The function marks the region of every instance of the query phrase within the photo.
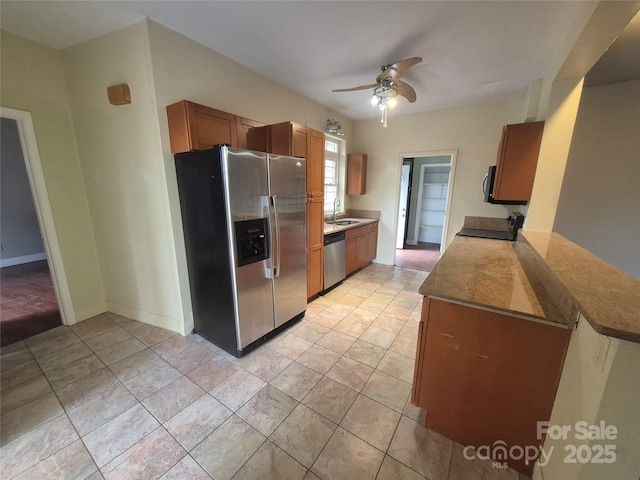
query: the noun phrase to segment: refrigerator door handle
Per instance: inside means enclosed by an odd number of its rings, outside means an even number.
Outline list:
[[[280,272],[281,256],[280,248],[281,248],[280,238],[279,217],[277,206],[277,196],[273,194],[272,198],[275,228],[275,240],[274,277],[279,277]]]
[[[270,279],[274,279],[276,275],[276,258],[277,254],[276,250],[277,246],[274,241],[275,235],[274,229],[275,221],[274,216],[273,199],[271,196],[267,196],[267,204],[269,220],[269,240],[268,242],[269,254],[266,271],[266,278]]]

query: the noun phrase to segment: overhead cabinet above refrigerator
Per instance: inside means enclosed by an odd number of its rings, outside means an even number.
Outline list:
[[[178,154],[175,158],[194,320],[194,331],[235,356],[242,356],[273,332],[302,317],[306,309],[307,290],[306,253],[306,172],[303,158],[267,154],[218,145],[211,150]]]

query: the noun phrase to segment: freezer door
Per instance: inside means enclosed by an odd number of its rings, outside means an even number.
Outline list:
[[[274,329],[272,281],[267,275],[271,259],[265,255],[255,255],[255,261],[247,263],[245,255],[238,251],[238,232],[249,234],[256,229],[238,227],[251,220],[269,219],[268,199],[267,154],[224,147],[222,160],[225,179],[225,187],[228,216],[230,241],[231,250],[230,254],[236,291],[237,310],[236,326],[239,351],[248,345]],[[268,235],[268,220],[265,223]]]
[[[274,292],[275,326],[279,326],[306,310],[307,279],[306,266],[306,170],[304,158],[269,155],[269,171],[270,193],[272,200],[272,230],[275,271],[274,278]]]
[[[223,155],[223,168],[227,177],[228,207],[232,221],[248,220],[268,217],[268,212],[266,199],[268,195],[267,157],[265,153],[223,147],[223,152],[227,150],[227,155]]]

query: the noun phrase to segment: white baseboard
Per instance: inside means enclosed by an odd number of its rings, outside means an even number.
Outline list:
[[[76,323],[96,316],[106,312],[107,310],[106,302],[104,300],[93,305],[76,310],[75,311],[76,319]]]
[[[107,301],[106,306],[106,311],[128,318],[142,322],[151,325],[166,329],[183,335],[187,335],[191,333],[193,326],[186,325],[183,321],[159,315]]]
[[[418,242],[417,241],[416,239],[408,239],[408,237],[405,241],[405,244],[409,245],[416,246]]]
[[[9,258],[0,260],[0,268],[29,263],[45,260],[47,259],[46,253],[41,253],[24,256]]]

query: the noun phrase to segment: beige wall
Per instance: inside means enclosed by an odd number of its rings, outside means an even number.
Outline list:
[[[607,479],[628,480],[637,480],[640,469],[640,404],[640,344],[603,336],[596,333],[586,320],[581,317],[577,329],[572,335],[549,425],[567,426],[571,428],[566,439],[546,437],[543,447],[547,453],[551,452],[549,463],[542,467],[537,463],[532,479],[593,480]],[[586,444],[592,453],[597,453],[597,445],[614,445],[616,458],[614,463],[569,463],[564,460],[570,452],[564,450],[569,444],[578,447]],[[600,422],[616,427],[618,432],[617,439],[589,440],[576,439],[576,422],[600,426]],[[601,365],[595,362],[597,352],[606,352]]]
[[[85,189],[74,133],[62,61],[59,52],[7,32],[1,31],[1,81],[0,102],[3,106],[31,112],[40,156],[51,207],[76,320],[82,320],[105,311],[105,298]]]
[[[497,217],[506,217],[510,208],[484,203],[480,189],[482,180],[489,166],[495,164],[502,128],[506,124],[520,122],[524,97],[409,115],[390,116],[387,129],[382,127],[378,119],[355,122],[353,138],[349,138],[347,147],[349,152],[364,152],[368,154],[367,193],[360,197],[347,197],[347,208],[381,210],[378,251],[376,262],[393,265],[394,260],[401,165],[403,156],[422,156],[457,150],[453,189],[449,193],[451,200],[450,221],[446,243],[450,243],[457,231],[461,228],[465,215]],[[401,101],[397,108],[400,112],[403,106]]]
[[[636,278],[640,279],[640,134],[640,79],[618,83],[584,88],[555,219],[553,230],[583,247]]]
[[[576,119],[582,90],[582,79],[555,81],[551,90],[549,104],[546,114],[545,123],[531,199],[529,206],[522,209],[526,216],[524,228],[539,231],[551,231],[555,217],[559,197]]]
[[[327,118],[339,119],[348,137],[351,127],[351,122],[292,91],[181,35],[153,22],[148,22],[151,57],[155,87],[157,120],[160,125],[163,165],[163,172],[166,176],[167,194],[177,261],[177,267],[185,327],[188,331],[193,324],[183,236],[174,162],[170,149],[165,106],[185,99],[266,123],[293,121],[322,131]]]
[[[65,50],[63,56],[73,118],[94,229],[104,285],[108,310],[113,312],[180,332],[185,333],[177,278],[176,257],[173,243],[165,176],[146,21],[134,25]],[[131,105],[115,106],[108,103],[106,87],[125,82],[130,88],[132,100]]]
[[[165,106],[185,99],[265,123],[274,123],[292,121],[320,130],[324,129],[327,118],[334,118],[340,121],[345,132],[349,137],[351,129],[351,121],[331,111],[214,51],[153,21],[148,21],[153,70],[155,79],[157,100],[164,138],[164,129],[166,122]],[[168,140],[165,146],[168,152]]]
[[[574,88],[568,83],[564,118],[571,125],[577,113],[570,149],[565,138],[559,151],[568,153],[568,162],[560,161],[554,166],[547,155],[546,172],[555,168],[565,176],[559,191],[558,178],[553,178],[551,192],[559,197],[558,205],[548,205],[550,198],[541,198],[543,192],[539,187],[538,203],[531,203],[538,210],[530,217],[547,227],[551,224],[554,230],[638,278],[638,248],[640,236],[638,184],[640,173],[637,153],[640,148],[637,132],[640,81],[633,81],[581,89],[581,83]],[[533,478],[537,480],[556,478],[571,480],[592,480],[607,478],[635,480],[640,470],[640,394],[640,345],[600,335],[593,330],[586,320],[581,318],[578,328],[572,336],[550,422],[551,425],[566,425],[572,429],[566,440],[546,438],[544,448],[548,452],[553,448],[549,464],[544,466],[536,465]],[[612,445],[616,456],[614,463],[566,463],[568,449],[588,445],[590,453],[596,453],[599,446]],[[599,426],[601,422],[617,428],[618,434],[616,439],[584,441],[575,439],[575,424],[580,421]],[[536,175],[536,187],[546,185],[544,177]],[[600,366],[595,359],[603,356],[604,360]]]

